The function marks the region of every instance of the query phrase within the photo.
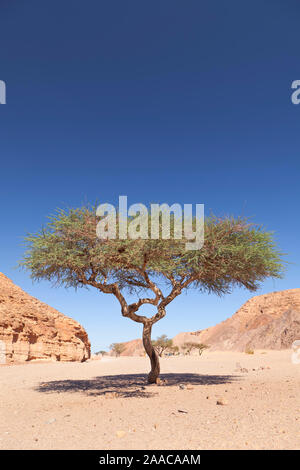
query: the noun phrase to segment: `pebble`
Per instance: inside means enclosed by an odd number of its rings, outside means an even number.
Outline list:
[[[227,405],[228,403],[228,401],[222,398],[220,399],[218,399],[216,403],[218,405]]]
[[[107,399],[116,398],[118,397],[118,393],[116,392],[106,392],[105,394],[105,398]]]
[[[121,430],[119,430],[116,432],[116,436],[119,438],[123,438],[125,435],[126,434],[125,431]]]
[[[157,379],[157,380],[156,384],[160,386],[166,386],[168,383],[169,382],[165,379]]]
[[[45,423],[50,424],[51,424],[55,422],[56,420],[56,418],[52,418],[50,419]]]

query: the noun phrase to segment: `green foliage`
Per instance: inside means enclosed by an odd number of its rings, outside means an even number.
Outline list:
[[[192,342],[185,342],[182,348],[187,351],[185,352],[189,355],[192,350],[197,348],[200,356],[206,348],[210,347],[202,343]]]
[[[211,217],[205,221],[204,233],[205,239],[203,249],[186,251],[185,244],[188,240],[163,240],[130,240],[99,240],[96,235],[96,227],[99,219],[96,215],[96,207],[83,207],[78,209],[59,210],[49,218],[49,223],[40,232],[26,236],[26,252],[20,265],[29,270],[34,281],[45,279],[57,284],[75,288],[102,283],[117,283],[120,289],[138,293],[150,289],[144,273],[162,287],[171,286],[176,282],[184,287],[195,287],[203,292],[212,292],[219,295],[228,293],[236,286],[242,286],[252,291],[256,290],[260,282],[269,277],[281,277],[283,268],[280,254],[275,247],[272,234],[241,219]]]
[[[157,340],[152,341],[152,344],[161,358],[163,352],[172,348],[173,347],[173,343],[172,339],[170,339],[164,334],[160,336],[156,339]]]
[[[110,349],[115,353],[117,357],[119,357],[125,349],[125,345],[122,343],[113,343],[110,345]]]

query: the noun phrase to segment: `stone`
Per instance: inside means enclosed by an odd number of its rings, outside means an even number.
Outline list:
[[[55,422],[56,420],[56,418],[52,418],[48,420],[47,423],[47,424],[51,424]]]
[[[228,401],[222,398],[221,398],[217,400],[216,404],[219,405],[223,406],[228,404]]]
[[[248,372],[248,369],[243,367],[242,367],[240,363],[236,363],[236,367],[235,372],[239,372],[246,373]]]
[[[159,379],[159,377],[156,381],[156,384],[160,386],[166,386],[168,383],[169,382],[165,379]]]

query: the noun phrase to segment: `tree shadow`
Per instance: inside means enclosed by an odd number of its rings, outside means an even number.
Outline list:
[[[35,390],[39,392],[48,393],[81,392],[90,396],[99,396],[104,395],[108,398],[127,398],[131,397],[144,398],[148,398],[156,395],[158,391],[156,384],[146,384],[147,376],[144,374],[125,374],[123,375],[113,375],[96,377],[89,380],[64,380],[45,382],[40,383]],[[161,374],[160,378],[164,387],[177,386],[180,384],[189,384],[194,386],[203,385],[216,385],[230,383],[237,379],[237,376],[225,375],[204,375],[188,373],[170,373],[166,374]]]

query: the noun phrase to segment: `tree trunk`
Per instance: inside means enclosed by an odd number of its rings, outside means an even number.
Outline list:
[[[150,323],[145,323],[143,329],[143,344],[146,352],[150,359],[151,365],[151,370],[148,376],[148,383],[156,383],[157,378],[159,377],[160,371],[159,357],[153,346],[151,342],[151,336],[152,324]]]

